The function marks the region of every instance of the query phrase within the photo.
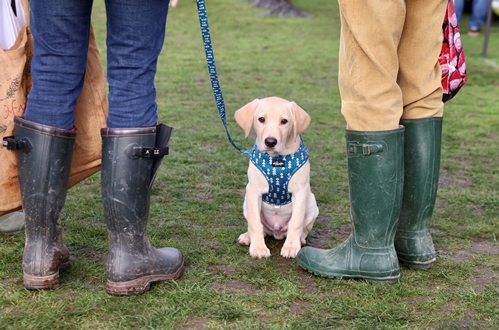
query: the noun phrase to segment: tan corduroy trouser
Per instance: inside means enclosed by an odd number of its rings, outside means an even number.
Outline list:
[[[342,102],[341,112],[345,118],[348,129],[362,131],[380,131],[398,128],[400,118],[413,119],[443,116],[441,73],[438,58],[442,44],[442,25],[448,0],[338,0],[340,6],[341,26],[339,61],[339,86]]]

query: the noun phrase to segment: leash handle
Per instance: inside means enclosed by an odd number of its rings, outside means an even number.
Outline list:
[[[226,121],[226,112],[225,105],[217,74],[214,55],[209,28],[205,2],[204,0],[196,0],[201,30],[204,46],[208,70],[213,91],[219,114],[225,129],[229,142],[240,152],[248,156],[249,156],[251,150],[241,150],[233,141],[229,133]]]

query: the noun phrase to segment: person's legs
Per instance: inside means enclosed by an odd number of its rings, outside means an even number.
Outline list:
[[[470,17],[468,21],[468,26],[470,31],[479,32],[481,28],[485,23],[487,17],[489,2],[489,0],[472,0],[472,12]]]
[[[76,132],[43,125],[28,121],[16,116],[15,121],[14,135],[17,143],[11,144],[16,153],[19,172],[18,175],[23,209],[25,216],[25,229],[26,239],[23,256],[24,286],[28,289],[53,289],[59,287],[59,272],[69,267],[69,252],[62,240],[62,228],[60,218],[60,213],[64,205],[67,191],[72,155]]]
[[[407,1],[407,20],[399,48],[399,57],[402,62],[398,81],[404,97],[404,112],[400,124],[405,127],[404,156],[405,160],[404,171],[404,190],[402,207],[395,239],[395,246],[400,262],[411,268],[424,269],[432,267],[436,258],[435,251],[430,231],[430,227],[438,186],[443,109],[440,65],[437,61],[441,47],[441,23],[447,1],[441,0],[437,2],[425,3],[418,1]],[[421,21],[421,16],[427,19]]]
[[[342,112],[347,122],[346,143],[351,210],[352,232],[347,240],[332,250],[323,250],[307,247],[301,248],[296,261],[304,268],[317,275],[339,278],[361,278],[371,281],[391,284],[397,282],[400,275],[397,257],[393,243],[401,206],[403,181],[403,142],[404,128],[398,126],[403,109],[402,92],[397,83],[399,64],[397,51],[403,29],[406,14],[405,1],[399,0],[384,2],[367,2],[340,0],[341,29],[339,68],[339,83],[342,102]]]
[[[31,74],[33,83],[28,100],[24,118],[16,117],[15,122],[13,147],[16,151],[19,172],[18,176],[25,219],[26,242],[23,255],[24,286],[28,289],[52,289],[59,286],[59,272],[69,266],[69,252],[62,240],[62,228],[59,216],[65,201],[76,133],[73,129],[76,100],[81,92],[83,85],[89,39],[90,19],[92,0],[30,0],[31,11],[30,24],[34,39],[34,54],[31,64]]]
[[[109,114],[107,122],[109,128],[138,127],[154,126],[158,118],[154,80],[157,68],[157,59],[163,45],[165,34],[166,19],[168,10],[168,1],[158,0],[137,1],[133,0],[106,0],[107,20],[107,42],[109,97]]]
[[[102,129],[103,153],[101,176],[102,186],[102,196],[104,211],[110,242],[110,249],[108,257],[107,278],[107,293],[115,295],[126,295],[139,294],[148,290],[151,283],[176,279],[183,273],[183,256],[176,248],[154,248],[148,238],[147,229],[150,201],[150,189],[149,185],[154,161],[152,157],[142,157],[134,154],[132,150],[152,150],[155,145],[157,130],[155,126],[139,128],[117,129],[108,128]]]
[[[459,23],[460,24],[464,11],[465,4],[465,0],[454,0],[454,4],[455,8],[456,16]]]
[[[404,174],[404,189],[402,207],[394,243],[400,262],[410,268],[419,269],[426,269],[432,267],[436,259],[436,255],[430,229],[437,193],[439,176],[442,126],[442,117],[433,117],[418,119],[403,119],[400,124],[405,127],[404,148],[404,157],[405,161]]]
[[[397,79],[399,68],[399,61],[397,51],[401,37],[406,13],[404,0],[383,1],[347,1],[339,0],[340,7],[341,27],[338,80],[342,102],[341,111],[345,118],[348,129],[363,131],[378,131],[394,129],[398,128],[403,107],[401,90],[397,83]]]
[[[156,122],[158,118],[154,81],[158,56],[164,41],[168,1],[158,0],[137,1],[133,0],[106,0],[108,35],[107,39],[108,51],[109,112],[107,123],[109,127],[102,130],[102,168],[101,172],[103,205],[110,242],[107,272],[107,293],[115,295],[126,295],[139,294],[148,290],[151,283],[176,279],[183,273],[183,255],[175,248],[154,248],[147,237],[147,228],[150,200],[150,188],[154,159],[151,154],[156,142],[157,131]],[[150,154],[134,154],[134,150],[148,150]]]
[[[402,119],[412,119],[434,117],[441,117],[443,113],[441,70],[438,60],[442,45],[442,24],[445,14],[447,0],[432,1],[428,3],[417,0],[406,0],[407,7],[406,20],[398,48],[399,69],[397,83],[401,90],[403,98],[403,110]]]
[[[333,278],[361,278],[369,281],[390,284],[396,283],[400,275],[399,264],[393,242],[398,220],[402,198],[403,176],[403,145],[404,127],[393,130],[375,131],[358,131],[346,130],[346,143],[348,166],[349,193],[351,204],[351,211],[352,231],[348,239],[333,249],[323,250],[307,246],[301,249],[297,256],[297,261],[301,267],[317,275]]]
[[[28,100],[24,118],[32,122],[68,130],[72,129],[74,122],[74,111],[77,98],[80,94],[83,86],[88,49],[92,0],[30,0],[31,12],[30,25],[34,38],[34,47],[35,51],[31,64],[31,73],[33,84]]]

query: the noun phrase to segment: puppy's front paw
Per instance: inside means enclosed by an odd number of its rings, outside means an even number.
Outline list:
[[[301,245],[299,244],[296,245],[288,244],[285,243],[282,249],[281,250],[281,256],[287,258],[295,258],[301,248]]]
[[[241,245],[248,246],[250,245],[250,238],[248,232],[241,234],[238,239],[238,243]]]
[[[270,251],[265,245],[257,247],[256,247],[252,244],[251,243],[249,250],[249,252],[251,256],[256,258],[269,257],[271,256]]]

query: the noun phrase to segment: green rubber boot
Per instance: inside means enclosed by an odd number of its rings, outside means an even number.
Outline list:
[[[404,152],[405,161],[404,188],[402,208],[394,243],[400,263],[412,269],[426,269],[432,267],[436,259],[436,255],[430,231],[430,225],[435,204],[439,177],[442,124],[442,117],[434,117],[422,119],[401,120],[400,124],[405,127]]]
[[[62,241],[62,228],[60,218],[60,214],[65,202],[68,186],[73,149],[77,131],[70,131],[47,126],[31,122],[16,116],[14,132],[15,146],[18,165],[18,174],[22,203],[25,219],[25,244],[23,259],[24,287],[28,289],[53,289],[60,286],[59,272],[69,267],[69,251]]]
[[[346,136],[351,209],[352,233],[348,239],[333,249],[325,250],[309,247],[302,248],[297,256],[297,261],[301,267],[317,275],[333,278],[358,278],[373,282],[393,284],[397,282],[400,276],[399,264],[393,243],[402,201],[403,177],[403,151],[404,127],[388,131],[369,132],[346,130]]]
[[[150,201],[150,184],[153,178],[153,151],[156,139],[156,127],[123,129],[111,128],[102,129],[101,133],[103,144],[101,177],[102,183],[102,195],[104,210],[110,242],[110,249],[108,257],[107,278],[107,293],[114,295],[125,296],[142,293],[150,289],[150,283],[173,280],[181,276],[184,266],[181,252],[173,248],[165,248],[157,249],[153,247],[148,238],[147,229]]]

